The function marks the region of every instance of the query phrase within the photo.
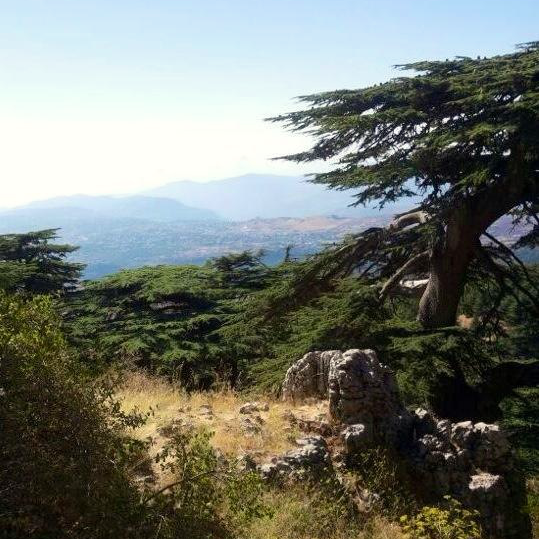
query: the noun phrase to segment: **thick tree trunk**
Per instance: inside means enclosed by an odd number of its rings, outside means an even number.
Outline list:
[[[427,329],[454,325],[459,302],[462,294],[468,268],[474,257],[481,235],[499,218],[523,201],[537,195],[537,186],[534,180],[535,174],[524,157],[522,149],[519,145],[515,145],[505,179],[477,193],[453,209],[431,252],[429,282],[421,299],[417,318]]]
[[[429,280],[420,302],[417,318],[425,328],[432,328],[450,326],[456,324],[456,314],[465,283],[466,275],[469,265],[473,258],[479,236],[470,223],[470,211],[462,209],[455,213],[442,233],[441,237],[433,247],[430,255],[429,270]]]

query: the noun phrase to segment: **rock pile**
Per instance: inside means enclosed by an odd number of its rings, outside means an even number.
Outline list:
[[[297,439],[296,443],[299,447],[279,457],[274,457],[270,463],[264,464],[258,467],[258,470],[264,479],[270,480],[289,479],[302,479],[307,474],[316,475],[331,468],[331,460],[327,444],[322,436],[311,436],[303,438]]]
[[[283,386],[283,399],[298,400],[310,397],[328,398],[331,417],[334,423],[341,425],[340,436],[346,453],[351,460],[360,452],[375,445],[386,445],[402,457],[420,491],[421,498],[430,503],[439,501],[446,495],[451,495],[468,507],[478,510],[486,537],[493,539],[523,538],[528,536],[529,520],[520,512],[523,502],[524,487],[516,472],[510,446],[504,433],[494,424],[463,422],[454,424],[447,420],[440,420],[426,410],[407,411],[400,398],[395,378],[391,370],[380,364],[373,350],[349,350],[343,353],[339,351],[313,352],[307,354],[288,369]]]

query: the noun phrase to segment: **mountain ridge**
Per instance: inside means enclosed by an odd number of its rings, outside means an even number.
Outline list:
[[[344,213],[344,209],[355,201],[350,192],[331,190],[322,185],[310,183],[305,177],[252,173],[206,182],[196,182],[189,180],[172,182],[141,192],[147,196],[162,196],[181,201],[185,204],[208,208],[233,221],[240,221],[258,218],[305,217],[315,215],[327,215]],[[361,216],[378,214],[378,211],[368,208],[362,208],[357,215]]]
[[[90,216],[88,212],[92,212],[96,218],[105,216],[115,218],[129,218],[144,219],[157,222],[167,222],[179,220],[195,221],[214,220],[221,220],[220,216],[211,210],[190,206],[174,199],[162,197],[153,197],[141,195],[133,195],[118,197],[103,195],[99,196],[83,195],[72,195],[56,197],[32,202],[28,204],[8,210],[0,211],[2,215],[15,215],[23,213],[30,214],[34,212],[45,212],[49,210],[55,210],[60,212],[59,217],[74,210],[80,210]]]

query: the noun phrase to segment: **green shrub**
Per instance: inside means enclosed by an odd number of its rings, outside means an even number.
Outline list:
[[[127,423],[136,424],[139,419],[121,415],[110,421],[110,388],[103,386],[97,393],[70,358],[50,298],[39,296],[27,301],[0,294],[0,418],[2,437],[0,452],[0,483],[2,487],[2,501],[0,505],[0,527],[4,537],[34,537],[45,538],[76,537],[116,537],[139,526],[138,494],[132,485],[126,472],[126,464],[132,447],[121,433]]]
[[[424,507],[413,517],[404,516],[400,519],[402,527],[406,535],[410,539],[481,539],[481,534],[480,529],[477,523],[478,512],[465,510],[459,502],[447,496],[445,507],[432,507],[428,506]]]
[[[197,431],[187,428],[175,428],[163,450],[156,456],[156,461],[160,463],[165,476],[171,478],[171,482],[163,486],[155,492],[149,492],[143,505],[151,505],[161,519],[161,532],[166,537],[189,537],[194,539],[210,537],[235,537],[255,518],[263,517],[267,512],[261,502],[263,487],[260,477],[255,473],[244,473],[239,471],[235,465],[219,457],[209,443],[212,434],[205,431]]]
[[[27,538],[51,539],[70,538],[84,539],[129,537],[134,538],[159,537],[165,539],[180,537],[230,537],[244,527],[251,519],[264,514],[260,502],[262,485],[257,475],[239,473],[234,466],[223,464],[209,444],[209,433],[176,430],[157,458],[173,481],[172,486],[155,491],[148,487],[136,488],[133,475],[137,462],[147,461],[146,445],[127,437],[128,428],[142,425],[144,417],[136,413],[124,414],[114,397],[114,382],[106,378],[94,383],[72,358],[60,331],[52,299],[40,296],[25,300],[0,294],[0,419],[2,430],[0,453],[0,482],[2,489],[0,508],[0,537],[12,539]]]
[[[414,510],[416,506],[415,498],[410,487],[411,482],[401,458],[396,454],[381,446],[375,446],[357,454],[350,462],[353,471],[349,478],[355,488],[364,489],[365,488],[379,496],[374,508],[379,513],[389,518],[394,519],[400,515]]]

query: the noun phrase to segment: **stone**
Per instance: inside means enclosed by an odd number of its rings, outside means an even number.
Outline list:
[[[269,407],[268,403],[248,402],[240,406],[239,413],[242,414],[250,414],[263,411],[268,411]]]
[[[239,471],[243,473],[247,473],[256,471],[257,467],[256,463],[250,455],[245,454],[237,457],[236,462],[236,467]]]
[[[213,415],[213,410],[211,405],[207,404],[204,404],[200,406],[198,410],[200,415]]]
[[[465,421],[454,424],[451,429],[451,438],[453,443],[458,446],[462,448],[471,448],[473,444],[475,438],[474,433],[473,423],[470,421]]]
[[[262,429],[259,423],[255,422],[254,420],[249,417],[241,418],[240,425],[241,429],[247,434],[245,435],[253,436],[260,433]]]
[[[296,480],[305,478],[306,475],[317,475],[331,468],[331,460],[327,445],[322,436],[310,436],[308,437],[300,438],[296,440],[297,449],[294,449],[281,456],[273,458],[270,463],[264,464],[258,467],[258,471],[264,480]]]
[[[288,422],[294,424],[297,422],[297,417],[293,413],[292,411],[287,409],[283,412],[281,418]]]
[[[507,464],[511,462],[511,448],[508,440],[504,432],[496,425],[488,424],[481,422],[474,425],[474,431],[476,438],[476,445],[474,453],[474,463],[479,469],[487,471],[494,470],[504,470]]]
[[[326,351],[324,352],[310,352],[304,355],[300,360],[296,362],[287,370],[282,388],[282,399],[294,401],[310,398],[326,399],[328,395],[328,387],[329,367],[334,356],[341,356],[341,351]]]
[[[373,444],[372,433],[367,432],[365,425],[361,424],[355,424],[346,427],[340,434],[347,452],[351,454],[359,452],[367,448]]]
[[[329,412],[333,420],[348,424],[363,424],[368,432],[372,433],[374,438],[384,441],[393,440],[396,436],[400,421],[405,415],[409,415],[403,405],[398,393],[396,381],[393,372],[379,362],[374,350],[363,350],[351,349],[339,355],[334,355],[330,364],[328,385],[329,389]]]
[[[415,431],[415,436],[419,438],[427,434],[432,434],[437,431],[436,421],[433,416],[430,412],[422,408],[417,408],[419,409],[414,410],[412,418]]]
[[[319,434],[323,436],[328,436],[332,435],[333,431],[332,426],[328,422],[324,421],[313,420],[305,419],[298,419],[296,422],[299,430],[306,433],[314,433]]]
[[[386,445],[402,458],[416,484],[421,486],[421,494],[427,503],[439,503],[448,495],[458,500],[466,506],[479,512],[482,528],[489,539],[522,539],[530,536],[529,518],[521,511],[525,496],[525,484],[516,472],[514,460],[508,439],[499,425],[468,421],[453,423],[446,419],[437,418],[432,412],[421,408],[409,413],[401,401],[393,372],[379,362],[374,351],[353,349],[346,351],[310,352],[289,368],[283,386],[283,398],[288,400],[328,398],[333,431],[339,428],[343,454],[336,465],[339,469],[355,455],[376,444]],[[263,473],[276,475],[289,474],[299,462],[317,462],[299,450],[274,460]],[[303,425],[308,423],[287,411],[290,422]]]

